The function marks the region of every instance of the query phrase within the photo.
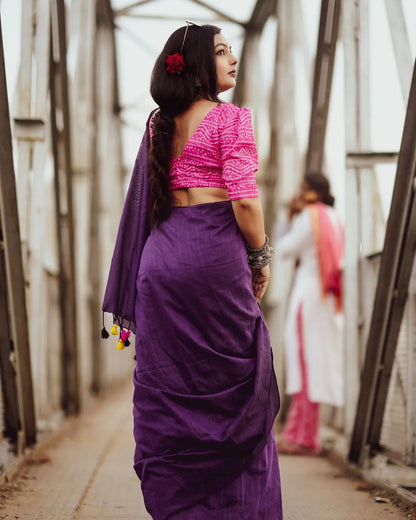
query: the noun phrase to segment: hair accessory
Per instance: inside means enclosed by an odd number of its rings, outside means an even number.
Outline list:
[[[200,25],[193,22],[189,20],[186,20],[186,26],[184,36],[179,53],[182,54],[183,49],[186,38],[188,31],[189,27],[192,25],[197,27],[201,27]]]
[[[246,245],[248,263],[251,268],[259,269],[264,267],[270,264],[274,250],[269,244],[269,237],[266,235],[265,243],[262,248],[257,249],[253,249]]]
[[[186,26],[181,46],[179,51],[171,55],[167,55],[165,62],[167,71],[172,74],[176,74],[180,75],[182,71],[186,66],[183,54],[182,55],[184,45],[188,31],[189,27],[192,25],[199,27],[201,26],[189,20],[186,20]]]
[[[186,64],[183,58],[183,55],[177,52],[171,55],[167,55],[167,57],[165,61],[167,71],[171,73],[172,74],[176,74],[180,75],[183,69],[185,68]]]

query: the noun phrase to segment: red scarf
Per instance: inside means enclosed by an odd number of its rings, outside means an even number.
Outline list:
[[[323,299],[329,294],[333,294],[335,298],[337,311],[340,311],[342,307],[342,283],[341,262],[343,254],[343,229],[340,221],[333,222],[327,210],[326,205],[320,202],[315,202],[307,206],[311,216],[313,231],[317,248],[318,260]]]

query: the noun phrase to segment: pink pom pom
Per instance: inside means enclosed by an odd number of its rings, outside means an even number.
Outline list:
[[[131,332],[131,331],[122,330],[120,335],[121,339],[123,342],[129,339]]]

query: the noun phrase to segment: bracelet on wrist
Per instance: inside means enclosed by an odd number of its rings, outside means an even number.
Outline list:
[[[265,244],[259,249],[251,248],[247,245],[246,246],[248,263],[251,268],[255,268],[257,269],[262,268],[270,264],[274,250],[269,244],[269,238],[266,234]]]

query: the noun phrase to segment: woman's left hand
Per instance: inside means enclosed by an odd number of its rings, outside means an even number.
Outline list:
[[[270,266],[268,265],[262,268],[251,268],[252,274],[252,282],[253,292],[256,299],[258,301],[263,297],[268,286],[270,277]]]

